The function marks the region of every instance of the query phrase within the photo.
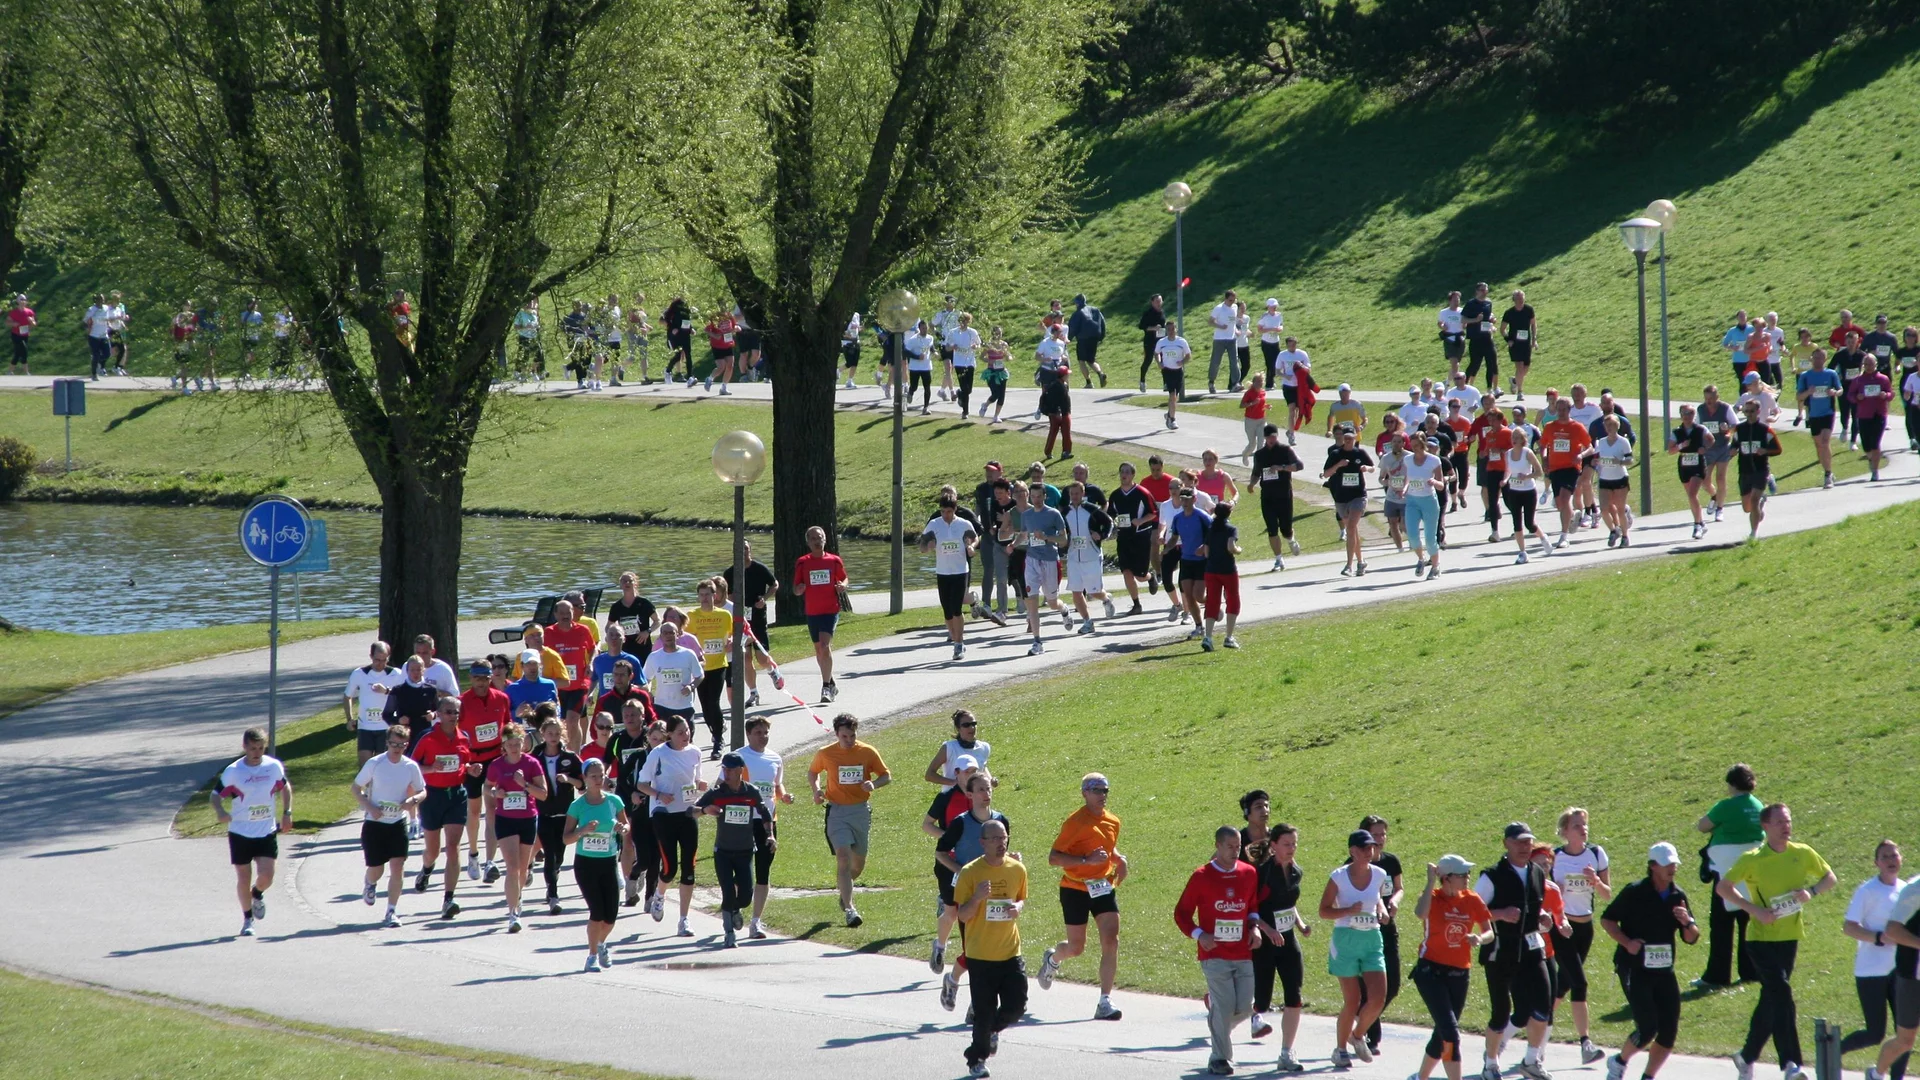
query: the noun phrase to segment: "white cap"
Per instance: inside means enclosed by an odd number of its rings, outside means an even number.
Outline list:
[[[1648,853],[1648,860],[1654,864],[1662,866],[1677,866],[1681,863],[1679,853],[1673,844],[1666,842],[1660,842],[1651,846]]]
[[[973,755],[963,754],[956,757],[953,763],[953,770],[956,775],[961,772],[979,768],[979,763]]]
[[[1469,874],[1473,869],[1475,864],[1456,854],[1445,854],[1438,860],[1437,869],[1442,876],[1459,875]]]
[[[540,663],[541,659],[540,653],[531,649],[522,652],[519,656],[519,660],[523,665]]]
[[[1417,385],[1409,385],[1407,393],[1417,395],[1420,391],[1420,387]]]
[[[1265,302],[1265,306],[1271,308],[1279,306],[1279,301],[1275,298],[1268,298]]]
[[[1338,385],[1337,390],[1342,391],[1351,392],[1352,388],[1350,384],[1344,382]]]

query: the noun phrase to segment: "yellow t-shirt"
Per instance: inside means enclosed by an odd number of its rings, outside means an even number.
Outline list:
[[[542,676],[553,681],[558,685],[563,685],[569,681],[565,663],[556,650],[543,645],[540,650],[542,658]],[[516,680],[521,679],[521,666],[516,654],[513,664],[512,678]]]
[[[972,960],[999,961],[1010,960],[1020,955],[1021,940],[1018,922],[1008,906],[1010,902],[1024,902],[1028,897],[1027,874],[1023,864],[1008,855],[999,867],[989,865],[984,856],[969,863],[961,869],[954,882],[954,899],[963,905],[971,899],[979,883],[985,881],[989,886],[988,896],[975,918],[965,923],[964,945],[966,957]]]
[[[853,805],[867,802],[872,794],[861,786],[865,781],[874,779],[889,772],[874,747],[856,740],[851,749],[843,749],[837,740],[817,752],[809,767],[809,777],[825,773],[824,793],[827,802],[838,805]]]
[[[711,671],[725,667],[729,661],[730,649],[730,636],[733,631],[733,616],[721,608],[705,611],[696,608],[688,613],[682,630],[700,642],[704,670]]]
[[[1350,423],[1355,425],[1356,431],[1363,429],[1365,425],[1365,413],[1364,406],[1357,399],[1343,404],[1336,399],[1326,406],[1330,425],[1336,426],[1342,423]]]

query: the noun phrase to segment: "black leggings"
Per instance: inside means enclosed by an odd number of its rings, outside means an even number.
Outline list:
[[[575,858],[573,868],[576,883],[588,908],[589,921],[610,924],[616,922],[619,906],[618,860],[614,858],[591,856]]]
[[[1584,967],[1594,939],[1594,925],[1591,921],[1583,922],[1569,920],[1571,935],[1556,946],[1556,958],[1559,963],[1558,993],[1576,1003],[1587,1002],[1589,989]]]
[[[693,885],[698,839],[698,824],[690,812],[673,812],[653,815],[652,826],[659,851],[662,883],[671,883],[678,872],[679,884]]]
[[[975,367],[970,364],[965,366],[955,366],[954,371],[957,385],[955,398],[961,413],[967,414],[973,383]]]
[[[1798,941],[1749,941],[1745,947],[1760,984],[1759,998],[1754,1008],[1742,1056],[1748,1062],[1758,1061],[1770,1040],[1774,1044],[1780,1065],[1804,1063],[1797,1027],[1797,1013],[1791,985],[1791,979],[1797,956]]]
[[[1530,489],[1518,492],[1504,487],[1501,492],[1501,497],[1512,519],[1513,529],[1516,534],[1529,534],[1538,531],[1535,522],[1535,514],[1538,500],[1536,490]],[[1587,924],[1589,942],[1591,939],[1590,924]]]
[[[1282,985],[1284,1007],[1302,1008],[1303,959],[1293,931],[1289,930],[1284,935],[1285,943],[1277,946],[1262,935],[1262,945],[1253,951],[1254,987],[1253,1008],[1255,1012],[1265,1012],[1271,1008],[1274,982],[1277,973]]]
[[[722,694],[731,681],[731,664],[719,668],[705,671],[696,689],[706,724],[711,734],[714,746],[721,746],[725,715],[721,700]]]
[[[1855,976],[1856,988],[1866,1025],[1861,1029],[1847,1034],[1841,1044],[1842,1053],[1846,1053],[1877,1046],[1886,1039],[1889,1014],[1893,1012],[1896,978],[1891,974],[1883,976],[1865,977]],[[1894,1063],[1889,1075],[1894,1080],[1902,1080],[1910,1055],[1904,1053]]]
[[[1638,969],[1632,972],[1628,986],[1628,1003],[1632,1013],[1635,1029],[1631,1036],[1634,1045],[1644,1048],[1655,1044],[1670,1049],[1674,1046],[1681,1013],[1681,999],[1677,979],[1671,969],[1657,970]]]
[[[996,406],[996,415],[999,408],[1003,408],[1006,401],[1007,378],[1003,375],[999,378],[988,377],[987,381],[988,393],[988,403]]]
[[[1263,341],[1259,343],[1263,355],[1266,379],[1266,388],[1271,392],[1276,386],[1276,370],[1277,360],[1280,350],[1280,344]]]
[[[1397,996],[1401,987],[1402,978],[1399,959],[1399,942],[1396,924],[1388,923],[1380,927],[1386,964],[1386,995],[1381,1007],[1381,1015]],[[1370,1044],[1377,1045],[1382,1037],[1381,1021],[1377,1018],[1368,1030],[1367,1037]],[[1364,1006],[1367,999],[1364,979],[1361,983],[1361,999]]]
[[[1412,973],[1412,979],[1434,1022],[1434,1029],[1425,1049],[1426,1056],[1438,1061],[1459,1061],[1461,1036],[1459,1022],[1466,1003],[1470,986],[1469,969],[1451,967],[1423,959],[1417,963]]]
[[[1139,380],[1144,382],[1150,370],[1154,364],[1156,349],[1160,339],[1156,332],[1148,332],[1144,334],[1143,345],[1143,355],[1139,371]]]
[[[932,388],[931,371],[909,370],[909,385],[906,396],[906,401],[909,405],[916,389],[921,393],[923,407],[930,407]]]
[[[659,891],[662,869],[660,853],[653,829],[652,815],[644,810],[629,811],[630,830],[627,841],[633,845],[634,859],[629,879],[641,883],[643,895],[650,896]]]
[[[1511,1020],[1514,1026],[1523,1026],[1535,1018],[1547,1023],[1551,1017],[1551,988],[1544,958],[1536,953],[1530,953],[1517,962],[1495,962],[1484,967],[1491,1014],[1486,1028],[1491,1031],[1504,1030]]]
[[[1906,434],[1910,441],[1920,440],[1920,407],[1908,405],[1904,413],[1904,419]]]
[[[1292,486],[1290,482],[1274,485],[1261,484],[1260,495],[1261,510],[1268,537],[1283,535],[1289,539],[1294,538],[1293,519],[1294,514]]]
[[[717,850],[712,853],[712,860],[722,894],[722,911],[747,911],[752,905],[754,886],[753,862],[755,853],[748,851],[737,851]]]
[[[537,828],[543,855],[542,869],[549,898],[556,896],[564,851],[563,835],[567,817],[564,813],[540,816]]]

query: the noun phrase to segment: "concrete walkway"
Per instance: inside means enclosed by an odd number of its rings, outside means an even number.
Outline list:
[[[0,805],[0,826],[16,841],[0,854],[0,898],[12,914],[0,961],[84,980],[359,1029],[718,1080],[738,1073],[740,1062],[783,1062],[850,1080],[961,1074],[961,1014],[942,1013],[925,963],[787,940],[748,943],[735,952],[713,952],[718,920],[696,914],[694,940],[670,937],[672,924],[625,917],[615,933],[613,972],[583,975],[578,896],[562,885],[571,912],[555,920],[536,914],[523,935],[505,935],[498,888],[461,883],[466,914],[448,924],[426,919],[431,897],[403,901],[404,929],[378,931],[360,899],[355,823],[287,842],[261,938],[238,941],[223,841],[170,839],[169,824],[179,802],[238,750],[237,729],[262,717],[263,656],[247,652],[92,685],[0,722],[0,753],[9,763],[9,798]],[[1375,552],[1366,578],[1339,577],[1337,554],[1292,560],[1286,573],[1248,573],[1243,624],[1687,553],[1744,540],[1745,526],[1731,515],[1703,541],[1691,543],[1683,514],[1640,521],[1634,549],[1610,550],[1589,530],[1560,555],[1515,566],[1511,544],[1464,543],[1448,550],[1445,575],[1430,583],[1410,575],[1411,557]],[[1050,620],[1045,655],[1030,658],[1023,629],[969,626],[969,658],[953,664],[937,630],[849,647],[840,656],[841,709],[878,721],[972,692],[981,680],[1034,675],[1182,636],[1156,596],[1141,616],[1101,621],[1098,634],[1074,637]],[[1029,1020],[1006,1033],[993,1067],[1001,1077],[1090,1070],[1115,1080],[1188,1074],[1205,1068],[1205,1017],[1198,1001],[1119,992],[1120,1024],[1091,1023],[1092,991],[1061,983],[1032,997]],[[1920,496],[1920,471],[1903,452],[1878,485],[1857,481],[1771,500],[1766,535],[1815,528]],[[363,658],[364,636],[312,640],[282,650],[283,716],[307,716],[335,700],[348,668]],[[684,1029],[684,1038],[570,1039],[583,1009],[635,1018],[730,1015],[732,1022]],[[1391,1027],[1382,1057],[1353,1075],[1396,1080],[1414,1070],[1425,1031]],[[775,747],[791,753],[822,736],[812,710],[773,708]],[[1332,1020],[1307,1017],[1298,1046],[1310,1069],[1325,1070]],[[1675,1058],[1663,1074],[1669,1080],[1730,1080],[1725,1061]],[[1557,1045],[1547,1059],[1555,1073],[1597,1080],[1602,1068],[1578,1066],[1573,1050]],[[1238,1048],[1244,1073],[1271,1066],[1278,1040]],[[1049,937],[1058,917],[1044,898],[1027,917],[1029,939]],[[811,663],[789,665],[790,687],[812,702],[819,687]],[[482,641],[486,623],[462,625],[463,640]],[[1036,866],[1037,894],[1045,897],[1053,872]],[[788,812],[809,821],[813,808],[797,805]],[[1138,910],[1131,921],[1166,916]]]

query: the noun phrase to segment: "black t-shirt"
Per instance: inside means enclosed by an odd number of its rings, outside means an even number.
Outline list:
[[[615,728],[605,751],[606,760],[615,763],[616,771],[614,790],[630,811],[642,814],[648,813],[649,797],[635,793],[635,780],[650,751],[644,733],[632,736],[623,725]]]
[[[691,314],[689,306],[683,302],[675,301],[662,313],[662,320],[669,338],[689,338],[692,332],[691,327],[683,327],[682,322],[691,322]]]
[[[1531,305],[1524,305],[1518,308],[1511,307],[1504,312],[1500,321],[1504,338],[1511,344],[1517,343],[1523,347],[1531,347],[1533,343],[1532,336],[1535,318],[1535,312]],[[1525,330],[1530,335],[1525,342],[1516,342],[1516,332]]]
[[[1104,509],[1107,502],[1104,491],[1099,485],[1091,483],[1083,483],[1084,500],[1087,505]]]
[[[723,814],[714,818],[715,826],[714,851],[752,852],[766,834],[767,810],[758,788],[749,783],[742,783],[738,789],[732,789],[720,782],[703,793],[694,805],[699,811],[711,806],[721,807]]]
[[[547,777],[549,793],[547,798],[537,801],[540,816],[552,816],[565,815],[573,799],[583,790],[565,782],[563,776],[579,780],[583,779],[583,768],[581,760],[576,754],[563,748],[558,755],[546,754],[544,741],[535,752],[529,755],[541,766]]]
[[[1218,511],[1206,534],[1207,553],[1204,572],[1210,574],[1237,575],[1237,562],[1231,546],[1238,536],[1237,527],[1218,515]]]
[[[1900,346],[1894,350],[1894,355],[1898,362],[1898,370],[1902,375],[1912,373],[1920,368],[1920,346]]]
[[[1123,514],[1131,520],[1122,532],[1136,532],[1144,535],[1151,530],[1155,506],[1151,496],[1144,489],[1137,485],[1129,490],[1119,489],[1109,495],[1107,502],[1108,515],[1116,522]],[[1116,524],[1116,529],[1122,528]]]
[[[1769,455],[1768,451],[1779,446],[1778,439],[1768,424],[1757,421],[1742,421],[1734,429],[1733,441],[1738,458],[1739,471],[1742,476],[1761,477],[1770,473]]]
[[[644,659],[651,646],[652,625],[656,609],[650,600],[637,594],[634,603],[628,604],[622,597],[616,597],[609,607],[608,618],[621,625],[629,645],[627,651]],[[642,646],[636,649],[631,645],[637,641]],[[749,572],[749,581],[753,577]]]
[[[1596,442],[1606,437],[1604,423],[1607,415],[1611,415],[1616,419],[1619,435],[1631,444],[1636,443],[1636,437],[1628,417],[1616,405],[1614,413],[1608,414],[1604,413],[1588,424],[1589,437]]]
[[[998,543],[1003,530],[1003,526],[1011,517],[1017,528],[1020,510],[1018,502],[1010,500],[1003,505],[996,500],[990,509],[990,519],[988,525],[988,535]]]
[[[1338,469],[1322,483],[1336,496],[1337,501],[1349,501],[1365,496],[1365,477],[1361,467],[1374,465],[1372,457],[1364,450],[1357,448],[1346,450],[1336,446],[1329,449],[1323,470]]]
[[[1706,433],[1697,423],[1681,428],[1672,429],[1671,438],[1677,453],[1702,453],[1706,444]]]
[[[1615,895],[1601,914],[1602,919],[1615,923],[1628,938],[1641,940],[1644,945],[1674,946],[1681,926],[1671,911],[1677,905],[1692,910],[1688,898],[1676,882],[1663,895],[1654,888],[1650,879],[1643,878],[1622,889]],[[1646,953],[1644,946],[1639,955],[1630,954],[1624,947],[1617,944],[1614,959],[1616,968],[1641,969]]]
[[[1866,354],[1859,350],[1848,350],[1843,348],[1833,353],[1831,367],[1840,374],[1843,382],[1848,381],[1863,367]]]
[[[722,573],[736,604],[736,610],[751,609],[756,602],[773,594],[777,588],[777,579],[763,563],[751,559],[746,563],[745,590],[734,590],[733,567],[729,565]],[[764,617],[764,608],[757,613],[750,612],[750,617]]]
[[[994,494],[993,481],[983,481],[976,485],[973,496],[976,521],[987,520],[991,517],[990,508],[994,501]]]
[[[1302,464],[1293,449],[1283,443],[1260,446],[1253,455],[1250,482],[1259,485],[1262,495],[1291,490],[1291,473],[1288,468]],[[1267,469],[1278,470],[1275,474],[1268,476]]]
[[[422,723],[431,724],[435,707],[438,702],[439,690],[429,683],[414,686],[406,682],[403,676],[394,683],[387,683],[391,688],[382,717],[391,725],[403,722],[415,732],[422,732]]]
[[[1283,865],[1270,855],[1271,833],[1268,840],[1256,843],[1251,840],[1249,830],[1243,826],[1241,832],[1243,859],[1255,867],[1264,894],[1258,904],[1259,913],[1269,918],[1278,912],[1298,907],[1303,872],[1297,864]]]
[[[1467,300],[1462,307],[1463,326],[1469,336],[1484,339],[1490,338],[1491,334],[1482,330],[1482,322],[1492,322],[1492,304],[1490,300],[1476,298]]]
[[[1438,449],[1430,448],[1430,452],[1446,459],[1451,457],[1458,437],[1451,427],[1443,423],[1432,432],[1428,432],[1423,428],[1420,432],[1421,437],[1439,441]]]
[[[1862,348],[1865,353],[1874,356],[1882,362],[1881,366],[1884,371],[1888,366],[1885,362],[1889,356],[1895,355],[1894,351],[1899,343],[1897,338],[1889,332],[1874,330],[1865,334],[1862,339]],[[1885,352],[1881,352],[1884,346]]]
[[[970,797],[956,786],[942,789],[934,798],[927,811],[927,816],[934,819],[944,830],[955,819],[970,810]]]
[[[1168,321],[1164,309],[1149,305],[1140,317],[1138,327],[1144,332],[1151,334],[1159,328],[1166,325]]]
[[[1894,973],[1905,978],[1915,978],[1920,968],[1920,951],[1908,945],[1898,944],[1896,950]],[[1920,935],[1920,910],[1916,910],[1903,924],[1910,931]],[[1895,915],[1900,906],[1898,897],[1903,897],[1907,889],[1920,887],[1910,883],[1897,895]]]

